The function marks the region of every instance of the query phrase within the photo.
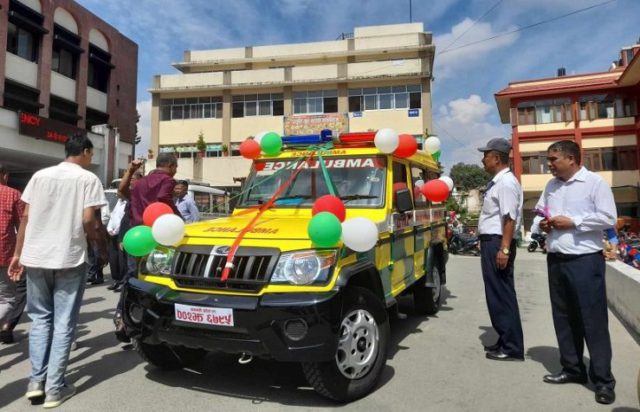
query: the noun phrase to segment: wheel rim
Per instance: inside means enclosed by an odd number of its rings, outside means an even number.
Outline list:
[[[434,265],[432,272],[433,281],[434,287],[431,288],[432,294],[432,298],[434,303],[437,303],[439,299],[441,291],[441,281],[438,268]]]
[[[363,309],[357,309],[345,316],[341,324],[340,331],[340,337],[335,358],[339,370],[347,379],[358,379],[366,375],[371,369],[376,359],[379,345],[379,331],[378,326],[372,314]]]

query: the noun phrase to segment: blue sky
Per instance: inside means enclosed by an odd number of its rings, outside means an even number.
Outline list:
[[[554,76],[558,67],[566,67],[567,74],[606,71],[613,60],[617,59],[620,48],[636,43],[640,36],[640,0],[617,0],[565,18],[467,47],[460,46],[558,17],[576,10],[607,2],[599,0],[412,0],[413,22],[423,22],[426,31],[432,32],[436,49],[433,91],[434,131],[442,141],[442,160],[447,168],[458,162],[479,163],[480,154],[474,149],[491,137],[510,137],[510,128],[500,123],[493,95],[512,81]],[[146,153],[149,136],[150,95],[147,91],[153,75],[177,73],[170,63],[181,61],[184,51],[288,43],[332,40],[358,26],[405,23],[409,21],[409,0],[135,0],[76,0],[82,5],[115,27],[139,45],[137,102],[142,118],[139,128],[143,141],[136,153]]]

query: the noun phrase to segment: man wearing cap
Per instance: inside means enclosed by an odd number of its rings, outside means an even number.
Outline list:
[[[514,283],[514,263],[516,251],[515,235],[520,225],[522,213],[523,193],[520,184],[509,168],[509,155],[512,145],[504,138],[494,138],[489,141],[486,146],[478,149],[484,154],[482,162],[486,171],[494,176],[485,189],[483,204],[479,220],[478,232],[481,243],[481,265],[489,314],[492,325],[499,337],[496,343],[485,347],[486,357],[491,360],[507,361],[524,360],[523,333]]]

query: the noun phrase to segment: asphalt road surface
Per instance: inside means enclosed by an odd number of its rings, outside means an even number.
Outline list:
[[[596,404],[592,387],[572,384],[554,386],[542,382],[542,375],[559,370],[557,345],[552,325],[544,257],[539,253],[530,254],[520,248],[516,262],[516,281],[525,339],[526,362],[499,362],[486,360],[482,345],[494,343],[496,337],[490,326],[477,257],[451,257],[448,267],[448,281],[445,304],[437,316],[427,318],[413,314],[410,298],[401,298],[401,310],[408,315],[405,319],[392,319],[392,335],[387,365],[377,391],[350,405],[338,405],[319,396],[308,386],[298,365],[257,359],[247,365],[240,365],[235,356],[212,353],[196,368],[170,372],[160,371],[144,363],[131,347],[118,343],[113,334],[112,318],[118,295],[106,289],[107,284],[89,287],[85,294],[78,333],[78,349],[71,353],[68,379],[76,385],[79,393],[57,409],[63,411],[245,411],[322,410],[337,408],[352,411],[545,411],[639,411],[636,390],[636,382],[640,361],[640,346],[611,312],[609,317],[613,348],[613,371],[617,381],[617,402],[608,406]],[[24,398],[29,370],[27,333],[29,325],[27,316],[17,330],[17,344],[0,346],[0,410],[5,411],[39,411],[41,406],[33,406]]]

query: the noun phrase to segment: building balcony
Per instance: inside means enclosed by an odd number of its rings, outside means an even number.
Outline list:
[[[38,66],[36,63],[29,61],[9,52],[6,52],[5,73],[6,78],[13,80],[17,82],[31,87],[37,90],[38,86]]]
[[[91,108],[99,111],[104,113],[108,113],[107,100],[107,94],[91,87],[87,87],[87,106]]]
[[[69,101],[76,102],[76,81],[68,77],[62,75],[56,72],[52,71],[51,74],[51,94],[65,99]]]

